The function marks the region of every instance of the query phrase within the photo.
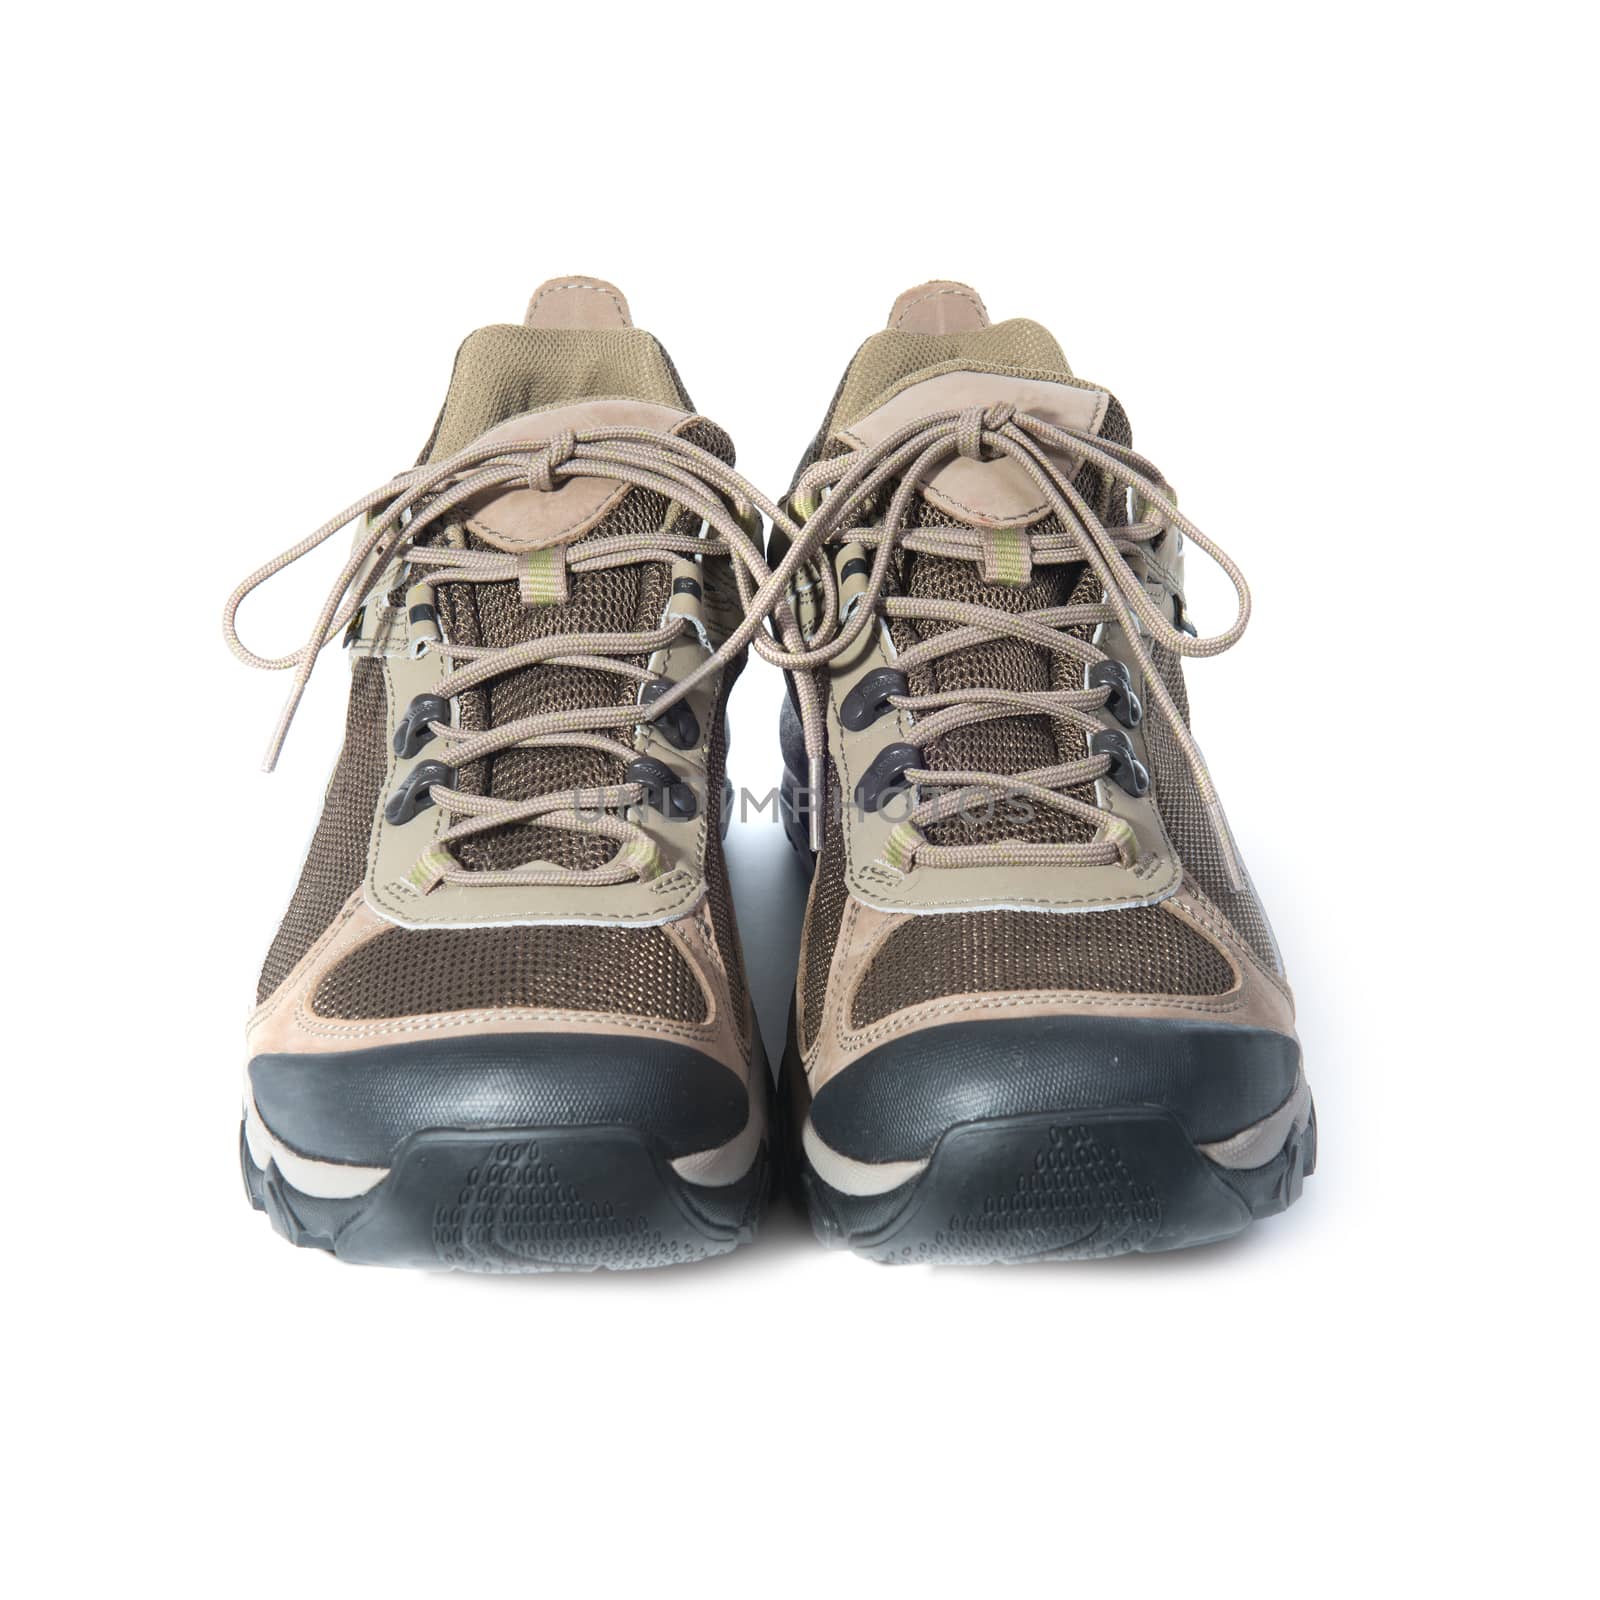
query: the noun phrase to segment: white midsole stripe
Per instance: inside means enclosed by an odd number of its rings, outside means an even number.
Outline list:
[[[1302,1072],[1294,1091],[1284,1104],[1257,1123],[1223,1140],[1195,1147],[1215,1164],[1232,1170],[1259,1166],[1277,1156],[1292,1129],[1302,1128],[1309,1119],[1311,1093]],[[824,1143],[808,1118],[803,1128],[802,1142],[813,1169],[829,1186],[842,1193],[859,1197],[881,1195],[915,1178],[930,1165],[927,1159],[874,1163],[863,1162],[836,1152]]]
[[[806,1154],[818,1176],[836,1191],[853,1196],[874,1196],[889,1192],[921,1174],[929,1164],[927,1159],[871,1163],[848,1157],[833,1150],[820,1139],[808,1117],[802,1132],[802,1140]]]
[[[253,1163],[262,1170],[272,1163],[291,1186],[307,1196],[326,1199],[351,1199],[367,1193],[389,1175],[389,1167],[352,1165],[315,1159],[298,1153],[277,1139],[265,1125],[248,1090],[244,1102],[245,1141]],[[765,1097],[751,1094],[751,1113],[742,1131],[723,1146],[672,1160],[673,1170],[686,1181],[701,1187],[725,1187],[738,1181],[750,1171],[766,1131]]]
[[[358,1197],[368,1192],[389,1175],[389,1167],[361,1166],[317,1160],[297,1153],[274,1136],[262,1120],[251,1095],[247,1093],[244,1105],[245,1139],[251,1158],[257,1167],[264,1170],[271,1162],[291,1186],[307,1196],[328,1199],[346,1199]]]
[[[686,1181],[701,1187],[725,1187],[742,1179],[750,1170],[766,1132],[766,1097],[752,1091],[748,1096],[751,1110],[744,1129],[723,1146],[674,1159],[670,1163],[674,1171]],[[758,1058],[752,1070],[765,1072],[765,1064]]]

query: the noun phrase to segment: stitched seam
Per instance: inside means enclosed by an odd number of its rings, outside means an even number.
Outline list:
[[[1011,990],[1005,999],[978,1000],[971,996],[948,996],[905,1009],[904,1015],[914,1021],[919,1017],[1036,1003],[1068,1003],[1079,1007],[1103,1003],[1121,1006],[1173,1006],[1223,1015],[1238,1011],[1247,1000],[1238,964],[1228,961],[1236,982],[1221,996],[1185,998],[1156,994],[1132,994],[1095,990]],[[856,993],[875,958],[901,923],[892,921],[856,956],[857,978],[842,999],[835,1021],[835,1044],[845,1053],[882,1030],[899,1031],[892,1021],[900,1012],[853,1032],[846,1023]]]
[[[663,930],[669,942],[677,947],[681,958],[686,960],[705,1001],[706,1014],[699,1026],[715,1032],[721,1030],[725,1011],[731,1016],[731,1004],[723,1006],[720,985],[713,984],[708,975],[712,960],[698,917],[690,917],[666,926]],[[702,906],[700,915],[707,915],[708,908]]]
[[[934,299],[942,297],[959,297],[973,305],[987,321],[988,315],[986,307],[974,291],[967,288],[945,288],[936,290],[921,296],[904,308],[894,323],[895,328],[900,328],[906,318],[915,307]]]
[[[923,306],[932,299],[941,299],[945,296],[954,296],[980,312],[985,321],[989,320],[989,309],[973,290],[934,290],[927,294],[919,294],[894,320],[894,327],[899,328],[918,306]]]
[[[472,1028],[491,1023],[533,1021],[568,1022],[582,1021],[639,1032],[668,1035],[687,1040],[713,1042],[717,1029],[682,1026],[645,1018],[632,1019],[618,1014],[517,1008],[451,1013],[413,1019],[383,1019],[358,1025],[336,1025],[305,1010],[303,1003],[297,1008],[296,1025],[305,1033],[326,1038],[368,1038],[384,1035]]]
[[[899,1013],[888,1023],[842,1037],[841,1046],[853,1051],[916,1028],[920,1022],[952,1015],[1013,1009],[1038,1005],[1080,1010],[1095,1010],[1107,1007],[1126,1009],[1172,1009],[1216,1016],[1228,1016],[1242,1010],[1243,990],[1225,1004],[1158,996],[1115,996],[1083,991],[1032,991],[981,1000],[965,999],[941,1002]]]
[[[902,924],[897,920],[889,920],[879,932],[855,957],[856,974],[854,982],[846,981],[845,989],[831,1015],[835,1047],[842,1052],[846,1051],[849,1032],[847,1021],[856,992],[867,973],[873,960],[891,936]],[[852,899],[849,903],[853,923],[858,902]]]
[[[437,926],[494,927],[506,925],[549,926],[583,923],[592,923],[625,927],[638,925],[628,912],[569,912],[539,916],[509,911],[501,916],[466,913],[450,916],[432,915],[425,919],[415,919],[409,916],[406,909],[380,897],[374,888],[374,902],[381,908],[387,908],[403,919],[398,925],[419,929]],[[677,870],[645,887],[655,894],[657,884],[670,883],[675,888],[683,882],[683,892],[654,909],[668,914],[691,904],[703,886],[703,880],[685,869]],[[553,886],[535,885],[534,889],[545,889]],[[665,914],[662,920],[675,920]]]
[[[629,315],[617,292],[592,284],[572,281],[545,285],[535,297],[530,312],[537,307],[547,295],[560,292],[581,291],[601,294],[610,299],[622,318],[624,327],[629,325]]]
[[[1191,880],[1186,879],[1178,893],[1169,898],[1168,904],[1184,912],[1189,920],[1223,946],[1242,979],[1245,973],[1263,980],[1283,998],[1293,1015],[1294,1008],[1292,990],[1285,979],[1267,969],[1235,934],[1220,912],[1211,906]]]
[[[893,903],[886,892],[878,897],[885,902],[878,909],[911,914],[933,914],[936,909],[996,909],[1011,906],[1067,907],[1076,906],[1115,909],[1127,906],[1159,903],[1177,892],[1176,864],[1162,857],[1165,874],[1137,896],[1131,892],[1125,897],[1052,895],[1047,897],[987,894],[957,897],[943,895],[929,907],[908,899]],[[973,870],[926,867],[917,869],[925,872]],[[853,870],[848,873],[852,888],[865,873],[857,874]],[[1069,872],[1083,869],[1066,866],[1049,870]],[[873,905],[870,888],[863,898]]]
[[[851,950],[855,926],[859,918],[860,902],[847,893],[846,904],[830,961],[828,984],[825,990],[823,1012],[819,1020],[817,1041],[813,1041],[804,1059],[809,1059],[831,1031],[836,1044],[840,1036],[839,1031],[845,997],[837,993],[841,986],[835,975],[842,954]]]
[[[631,486],[624,484],[610,494],[595,510],[580,515],[550,534],[540,534],[537,545],[516,531],[498,525],[489,520],[487,513],[493,509],[493,503],[467,522],[468,529],[489,542],[513,549],[515,553],[565,544],[588,532],[614,510]],[[597,480],[577,480],[557,488],[556,494],[580,482]],[[522,491],[511,488],[495,499]]]
[[[247,1033],[266,1022],[283,1003],[286,995],[297,985],[301,970],[325,953],[362,904],[364,891],[358,888],[324,932],[287,974],[270,996],[250,1013],[246,1023]]]
[[[1023,511],[1014,514],[1003,522],[998,522],[991,513],[970,505],[956,497],[936,483],[930,482],[919,485],[920,491],[927,500],[939,507],[958,511],[968,517],[984,519],[986,523],[1003,528],[1010,528],[1041,519],[1050,509],[1047,503],[1042,501]]]

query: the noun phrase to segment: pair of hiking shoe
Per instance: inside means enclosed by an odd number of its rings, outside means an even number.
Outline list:
[[[803,1197],[818,1237],[884,1262],[1005,1262],[1160,1250],[1222,1239],[1294,1201],[1315,1160],[1315,1119],[1280,956],[1190,731],[1181,660],[1222,651],[1244,631],[1249,597],[1238,568],[1188,520],[1110,392],[1075,377],[1048,331],[1026,319],[992,324],[973,290],[943,281],[908,291],[852,360],[785,498],[773,503],[737,475],[729,435],[694,410],[673,363],[609,283],[572,277],[539,288],[521,325],[480,328],[460,348],[442,410],[418,463],[241,583],[226,608],[228,642],[250,664],[295,674],[269,766],[323,646],[341,640],[353,674],[345,739],[298,885],[262,968],[249,1037],[240,1152],[248,1194],[283,1236],[351,1261],[513,1271],[653,1266],[714,1256],[752,1238],[774,1182]],[[783,823],[811,880],[785,1055],[775,1091],[746,986],[723,845],[733,804],[725,773],[728,692],[751,650],[788,674],[781,733]],[[267,660],[239,642],[235,612],[256,585],[354,523],[354,546],[301,650]],[[1185,545],[1219,562],[1239,596],[1231,627],[1200,638],[1183,611]]]

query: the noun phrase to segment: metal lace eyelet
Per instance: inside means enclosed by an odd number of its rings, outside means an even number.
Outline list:
[[[896,668],[877,668],[865,674],[844,698],[839,711],[841,724],[850,731],[859,731],[869,726],[892,709],[889,696],[905,696],[908,692],[907,676]]]
[[[646,801],[670,820],[686,820],[697,815],[698,801],[693,788],[664,763],[648,757],[639,757],[629,762],[624,770],[623,782],[639,784],[644,789]]]
[[[409,771],[385,804],[384,813],[386,820],[393,825],[402,825],[413,819],[418,812],[435,804],[431,790],[433,786],[448,787],[454,783],[456,774],[454,769],[438,761],[425,761],[419,763]]]
[[[857,807],[864,812],[877,812],[887,798],[912,786],[905,777],[906,770],[924,766],[923,751],[902,742],[885,746],[872,762],[854,790]]]
[[[1136,728],[1142,720],[1143,712],[1142,702],[1132,687],[1131,675],[1125,664],[1115,659],[1108,659],[1094,664],[1089,670],[1087,679],[1088,687],[1094,689],[1110,686],[1111,691],[1106,708],[1125,728]]]
[[[1092,734],[1088,742],[1090,754],[1110,756],[1112,765],[1107,776],[1132,797],[1141,797],[1148,792],[1151,783],[1149,772],[1136,757],[1131,743],[1122,729],[1101,729]]]
[[[403,713],[393,736],[393,749],[402,759],[413,756],[433,737],[430,722],[448,723],[450,719],[449,700],[436,695],[422,694],[415,697]]]
[[[678,702],[651,723],[669,743],[679,750],[697,749],[701,740],[701,729],[694,711],[685,699]],[[675,686],[668,679],[657,678],[644,685],[640,694],[640,704],[651,705]]]

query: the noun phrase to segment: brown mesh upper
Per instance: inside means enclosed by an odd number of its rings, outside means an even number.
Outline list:
[[[257,1003],[265,1000],[313,945],[364,877],[370,835],[387,766],[384,736],[386,722],[383,674],[377,662],[361,659],[354,664],[343,747],[326,792],[324,806],[292,899],[267,955],[258,982]]]
[[[850,1025],[862,1027],[902,1008],[951,995],[1052,990],[1159,996],[1205,996],[1227,993],[1238,978],[1223,952],[1175,915],[1157,906],[1074,914],[1004,911],[915,916],[894,931],[873,959],[850,1004]],[[843,448],[831,432],[880,402],[889,389],[952,365],[973,370],[1015,370],[1024,357],[975,332],[960,349],[910,344],[897,335],[876,335],[858,352],[802,465]],[[1155,716],[1147,726],[1156,797],[1177,850],[1204,890],[1276,971],[1277,955],[1254,895],[1227,892],[1218,849],[1169,730]],[[967,601],[1020,615],[1064,604],[1098,604],[1104,597],[1088,566],[1036,567],[1032,584],[1020,589],[985,583],[973,563],[906,551],[894,578],[894,590],[907,597]],[[1087,746],[1079,729],[1046,717],[1007,717],[953,730],[924,749],[924,766],[941,771],[975,769],[1005,774],[1083,758]],[[1083,687],[1079,665],[1015,640],[999,639],[945,657],[909,675],[911,694],[978,686],[1031,690]],[[805,1049],[813,1047],[823,1012],[829,967],[848,897],[841,829],[830,827],[818,864],[804,931],[804,978],[799,999]],[[1044,841],[1087,840],[1093,831],[1076,819],[1043,809],[1021,824],[1006,810],[989,819],[953,819],[928,828],[938,844],[980,843],[1007,837]],[[1128,524],[1126,495],[1105,475],[1086,465],[1073,484],[1108,528]],[[1131,447],[1132,431],[1122,406],[1110,396],[1099,436]],[[890,626],[901,651],[951,625],[898,620]],[[1048,368],[1039,376],[1069,378],[1064,361],[1040,343],[1023,362]],[[919,498],[909,517],[914,526],[943,526],[949,518]],[[1186,707],[1176,660],[1169,674],[1158,647],[1157,660],[1180,705]],[[1092,784],[1080,793],[1092,804]]]
[[[943,997],[993,991],[1068,990],[1161,996],[1208,996],[1227,992],[1237,980],[1226,956],[1199,933],[1158,906],[1075,914],[993,911],[911,917],[891,934],[872,960],[851,1002],[851,1026],[862,1027],[900,1009]]]
[[[708,1002],[691,968],[661,928],[511,926],[500,928],[388,930],[359,947],[327,974],[313,996],[312,1009],[321,1016],[344,1021],[506,1007],[560,1009],[658,1018],[696,1024],[708,1017]]]
[[[556,927],[392,931],[362,946],[323,980],[313,1002],[324,1015],[351,1019],[512,1006],[556,1007],[699,1022],[707,1015],[706,999],[692,971],[660,929]],[[593,394],[621,394],[690,408],[666,352],[640,330],[481,329],[461,347],[446,404],[423,458],[445,455],[512,415]],[[387,761],[383,675],[376,662],[357,662],[344,747],[296,894],[262,971],[259,999],[274,990],[362,880]],[[440,585],[437,590],[441,627],[460,643],[502,646],[553,634],[654,629],[669,599],[670,567],[652,562],[569,576],[569,601],[559,606],[524,607],[514,583]],[[460,697],[460,725],[473,732],[536,712],[614,705],[634,699],[638,685],[613,674],[539,665],[505,676]],[[513,799],[620,781],[625,758],[583,750],[508,750],[462,768],[456,782],[463,791]],[[718,827],[722,802],[725,684],[708,750],[708,906],[742,1038],[749,1039],[745,982]],[[495,829],[456,845],[456,857],[468,868],[510,868],[539,858],[570,867],[593,867],[611,858],[613,841],[520,824]],[[615,534],[660,528],[668,508],[663,496],[635,489],[625,495],[598,531]],[[685,429],[685,437],[731,462],[732,448],[722,431],[702,420]],[[438,534],[477,546],[476,537],[459,528]]]

